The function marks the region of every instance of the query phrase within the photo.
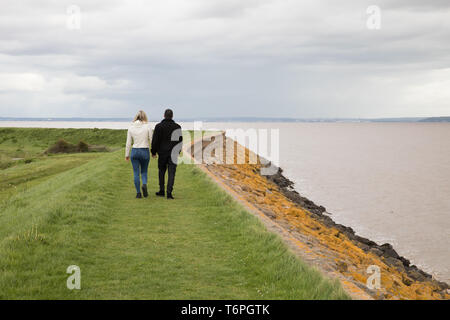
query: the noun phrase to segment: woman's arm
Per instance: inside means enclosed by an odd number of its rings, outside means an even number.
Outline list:
[[[129,129],[127,133],[126,149],[125,153],[125,157],[128,161],[129,157],[131,148],[132,141],[132,137]]]
[[[148,126],[148,131],[149,143],[150,148],[152,143],[153,130],[149,124]]]

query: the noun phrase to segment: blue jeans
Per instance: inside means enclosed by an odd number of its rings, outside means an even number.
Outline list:
[[[140,193],[140,174],[142,177],[142,182],[145,186],[147,183],[147,179],[148,167],[150,159],[150,155],[149,148],[132,148],[130,159],[133,167],[134,177],[134,182],[137,193]]]

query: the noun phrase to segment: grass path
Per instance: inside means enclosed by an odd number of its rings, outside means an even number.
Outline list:
[[[63,155],[59,155],[37,159],[30,163],[14,166],[0,171],[0,203],[4,200],[9,198],[16,193],[23,191],[46,180],[52,176],[79,166],[101,156],[101,154],[93,153],[79,153],[81,154]]]
[[[293,256],[276,236],[267,232],[259,222],[193,166],[179,165],[175,184],[174,201],[156,197],[156,162],[152,158],[150,170],[150,195],[148,199],[135,199],[130,164],[123,161],[123,151],[105,155],[84,165],[59,174],[12,197],[0,213],[0,298],[81,299],[334,299],[348,298],[337,283],[327,280]],[[66,267],[74,264],[81,268],[81,290],[70,291],[66,287]]]

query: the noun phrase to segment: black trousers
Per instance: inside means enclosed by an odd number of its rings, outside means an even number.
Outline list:
[[[168,154],[158,154],[158,159],[159,179],[160,191],[164,192],[165,186],[165,174],[167,170],[168,172],[167,191],[168,194],[172,193],[175,178],[176,170],[177,165],[173,162],[171,158],[171,154],[170,153]]]

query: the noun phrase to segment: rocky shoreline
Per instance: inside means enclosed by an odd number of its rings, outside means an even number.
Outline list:
[[[365,252],[370,252],[384,258],[387,263],[400,271],[405,272],[412,279],[418,281],[430,281],[435,283],[440,289],[445,290],[450,289],[447,283],[435,280],[432,276],[411,263],[408,259],[398,254],[390,243],[385,243],[380,245],[369,239],[357,235],[352,228],[334,222],[332,218],[328,216],[325,207],[316,204],[312,201],[300,195],[294,188],[294,183],[283,175],[283,170],[279,167],[277,173],[266,177],[266,179],[277,185],[285,196],[293,202],[297,204],[301,207],[307,210],[312,214],[327,227],[334,227],[344,234]]]
[[[357,299],[363,299],[366,294],[375,299],[450,299],[448,284],[434,279],[430,275],[411,263],[407,258],[400,256],[389,243],[381,244],[355,234],[353,229],[334,222],[325,208],[302,196],[294,188],[294,183],[284,176],[281,168],[275,168],[277,173],[267,176],[260,173],[269,164],[266,160],[222,134],[220,139],[213,138],[207,141],[199,141],[192,143],[200,146],[190,152],[192,157],[197,160],[200,167],[235,197],[256,210],[256,216],[264,216],[263,222],[274,232],[279,234],[292,250],[306,262],[316,267],[332,278],[338,278],[349,293]],[[381,288],[376,290],[369,289],[367,285],[369,266],[376,266],[380,269],[381,281]],[[215,162],[216,150],[221,150],[219,154],[225,155],[225,161]],[[250,156],[257,159],[257,163],[249,163]],[[228,147],[233,145],[234,152],[228,154]]]

